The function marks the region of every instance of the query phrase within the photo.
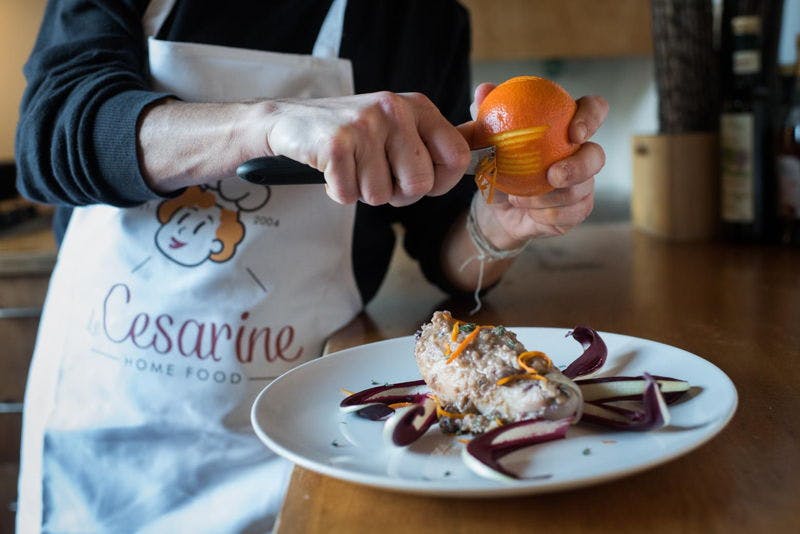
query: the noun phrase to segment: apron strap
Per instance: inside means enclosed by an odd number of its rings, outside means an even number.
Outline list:
[[[312,51],[312,56],[317,57],[338,58],[343,31],[347,0],[333,0],[331,5],[321,27],[320,31]]]
[[[152,0],[149,4],[143,16],[142,22],[143,26],[145,39],[156,36],[172,10],[177,0]]]
[[[338,58],[343,31],[347,0],[333,0],[324,20],[312,51],[312,57]],[[151,0],[143,16],[142,22],[146,39],[157,35],[173,8],[177,0]]]

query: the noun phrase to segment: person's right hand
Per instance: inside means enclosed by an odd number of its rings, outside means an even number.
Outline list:
[[[408,205],[427,195],[435,196],[447,193],[462,177],[470,161],[469,146],[457,129],[446,120],[432,102],[422,94],[381,92],[353,96],[299,100],[281,100],[265,102],[269,107],[266,133],[267,155],[282,155],[307,164],[325,173],[327,194],[338,203],[349,204],[360,200],[371,205],[390,204],[396,206]]]

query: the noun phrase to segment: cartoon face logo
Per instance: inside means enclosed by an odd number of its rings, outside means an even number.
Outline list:
[[[161,225],[155,234],[155,244],[159,251],[174,262],[187,267],[197,266],[208,260],[220,263],[225,262],[232,258],[245,235],[245,228],[239,217],[239,211],[252,211],[266,204],[269,197],[269,191],[257,195],[264,200],[254,203],[251,197],[249,205],[241,201],[246,197],[230,199],[225,195],[220,181],[215,189],[220,192],[221,200],[209,188],[193,187],[188,188],[178,197],[164,201],[158,206],[157,217]]]

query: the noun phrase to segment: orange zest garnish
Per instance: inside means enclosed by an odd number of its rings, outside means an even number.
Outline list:
[[[453,327],[451,331],[450,341],[455,342],[457,339],[459,328],[463,323],[459,320],[455,320],[457,321],[454,321]]]
[[[414,404],[415,403],[409,402],[396,402],[398,403],[393,403],[388,405],[389,408],[395,409],[410,406]]]
[[[463,444],[469,444],[471,440],[464,438],[460,438],[456,440]]]
[[[459,355],[463,353],[466,348],[477,336],[482,327],[476,325],[472,332],[467,335],[458,346],[450,355],[446,362],[448,364],[455,360]]]
[[[349,396],[354,394],[354,392],[346,389],[344,388],[340,388],[340,391],[344,394]]]
[[[438,417],[445,417],[453,419],[457,419],[464,418],[465,414],[454,412],[449,412],[445,410],[437,403],[436,412]]]
[[[517,358],[517,362],[521,368],[530,373],[539,374],[537,370],[529,365],[529,362],[536,359],[542,360],[545,364],[548,370],[553,367],[553,363],[545,353],[540,351],[527,351],[519,354]]]
[[[486,200],[487,204],[492,202],[494,194],[495,184],[497,173],[497,167],[495,158],[491,157],[486,157],[480,161],[476,169],[475,182],[478,188]]]
[[[506,376],[499,379],[496,384],[500,386],[519,380],[544,380],[545,378],[537,373],[520,373]]]
[[[449,412],[443,409],[439,400],[437,396],[432,396],[436,404],[436,412],[438,417],[456,418],[456,419],[465,417],[465,414],[458,413],[454,412]]]

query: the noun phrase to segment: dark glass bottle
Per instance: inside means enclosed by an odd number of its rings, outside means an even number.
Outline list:
[[[789,108],[782,125],[779,138],[777,162],[778,190],[777,206],[779,225],[779,235],[782,242],[787,243],[800,244],[800,34],[797,38],[797,57],[795,69],[794,87]]]
[[[737,240],[762,240],[770,233],[769,221],[774,203],[774,187],[771,181],[772,168],[771,117],[772,110],[769,87],[765,82],[761,16],[755,15],[745,15],[731,18],[732,42],[731,73],[728,85],[724,88],[720,124],[721,174],[720,209],[724,237]]]

